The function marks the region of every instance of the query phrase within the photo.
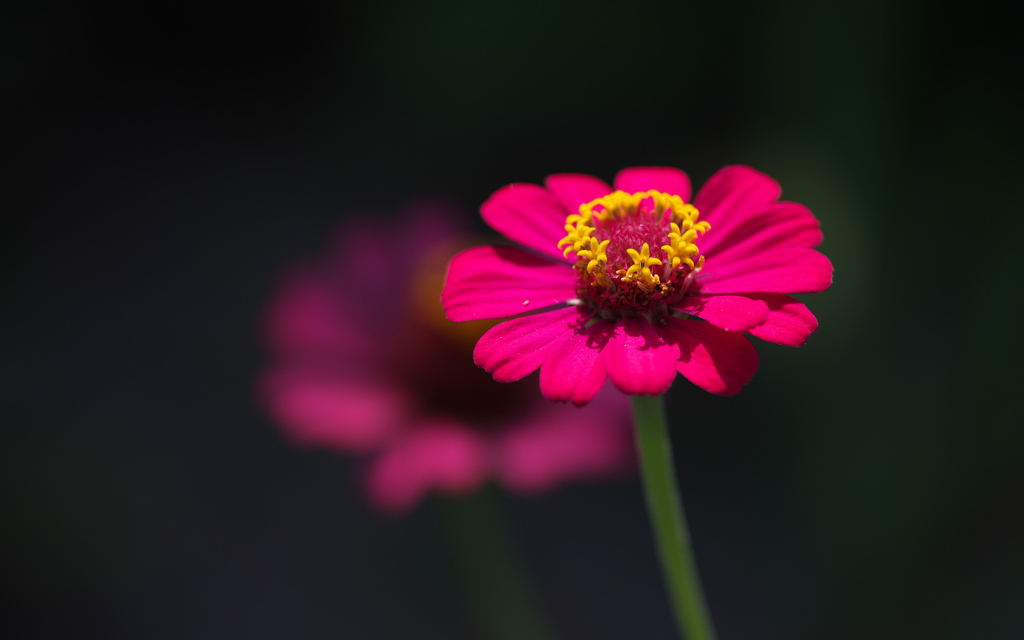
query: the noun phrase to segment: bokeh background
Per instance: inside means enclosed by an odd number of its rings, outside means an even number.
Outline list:
[[[349,458],[288,447],[255,399],[254,379],[265,360],[255,327],[278,273],[297,259],[322,251],[332,229],[349,215],[397,213],[410,199],[429,195],[455,201],[474,221],[477,205],[501,185],[571,170],[610,178],[625,165],[663,164],[685,168],[699,185],[723,164],[748,163],[780,180],[787,198],[805,203],[820,217],[836,272],[833,289],[808,299],[822,327],[799,351],[758,342],[762,366],[750,386],[733,399],[710,396],[678,380],[669,399],[677,462],[701,568],[722,639],[1024,638],[1024,452],[1019,289],[1021,217],[1020,5],[867,0],[858,3],[438,0],[429,2],[161,3],[9,3],[1,21],[5,172],[0,331],[0,586],[0,634],[5,638],[481,638],[453,563],[441,506],[433,499],[405,518],[382,518],[359,496]],[[554,627],[563,639],[671,638],[673,631],[636,479],[568,487],[531,501],[494,492],[509,533]]]

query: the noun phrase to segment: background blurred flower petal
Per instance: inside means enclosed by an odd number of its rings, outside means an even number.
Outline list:
[[[370,499],[379,507],[387,511],[397,513],[409,510],[431,489],[451,494],[462,494],[477,489],[489,475],[491,463],[487,440],[484,435],[470,427],[456,423],[428,422],[413,425],[370,462],[366,476],[366,485]]]
[[[326,447],[349,452],[363,452],[377,447],[400,426],[410,410],[410,399],[401,389],[389,384],[344,376],[337,376],[312,368],[291,367],[268,373],[262,381],[261,390],[271,412],[287,436],[296,444]]]

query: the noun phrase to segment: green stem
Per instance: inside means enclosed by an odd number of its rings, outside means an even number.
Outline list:
[[[685,516],[677,487],[662,397],[634,395],[632,401],[639,453],[649,513],[664,573],[670,592],[670,598],[680,634],[688,640],[715,640],[716,636],[707,607],[694,557],[691,549]]]
[[[539,611],[526,577],[510,551],[513,546],[507,538],[493,495],[493,491],[484,490],[469,496],[445,500],[450,534],[457,563],[464,580],[468,596],[489,640],[552,640],[553,636]]]

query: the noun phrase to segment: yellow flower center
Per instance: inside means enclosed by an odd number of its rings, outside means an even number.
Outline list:
[[[699,211],[691,204],[685,203],[681,197],[652,190],[633,194],[617,191],[581,205],[578,213],[567,216],[565,228],[567,234],[558,244],[566,257],[575,252],[580,296],[601,309],[647,311],[666,306],[681,297],[704,262],[695,240],[710,229],[708,222],[698,221]]]

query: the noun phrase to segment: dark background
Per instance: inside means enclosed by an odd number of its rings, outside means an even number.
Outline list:
[[[1021,201],[1020,8],[984,2],[945,5],[908,1],[736,3],[442,0],[428,3],[130,3],[9,3],[0,24],[5,176],[2,252],[0,503],[0,634],[5,638],[475,638],[473,617],[452,564],[437,500],[398,520],[379,517],[357,495],[351,459],[289,448],[257,405],[252,381],[265,359],[254,327],[278,272],[296,259],[321,250],[332,227],[353,213],[395,214],[410,198],[440,195],[462,205],[468,214],[501,185],[571,170],[610,178],[625,165],[664,164],[684,168],[699,185],[723,164],[748,163],[780,180],[787,198],[808,204],[821,220],[836,273],[833,289],[807,298],[822,327],[801,350],[757,342],[763,364],[751,384],[736,398],[715,398],[678,379],[669,402],[680,481],[720,639],[1024,638],[1024,435],[1019,367]],[[572,486],[534,501],[496,495],[548,616],[563,639],[672,638],[672,628],[637,481]]]

